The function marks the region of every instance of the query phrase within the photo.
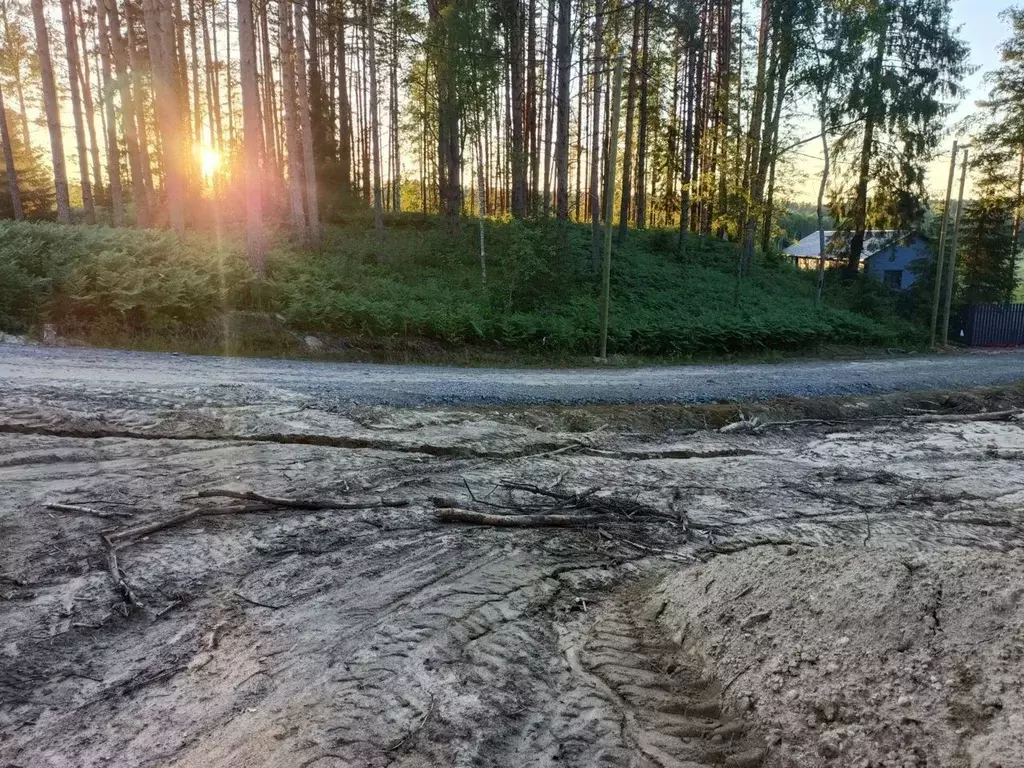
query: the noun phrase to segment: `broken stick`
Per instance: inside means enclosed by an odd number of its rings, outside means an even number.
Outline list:
[[[106,512],[90,507],[80,505],[60,503],[48,503],[43,506],[49,510],[80,514],[84,514],[106,519],[116,519],[122,517],[130,517],[134,514],[130,512]]]
[[[592,527],[609,521],[606,515],[527,514],[518,515],[502,514],[490,514],[449,507],[434,510],[434,518],[441,522],[462,523],[506,527]]]
[[[207,489],[198,491],[197,498],[203,498],[224,497],[265,503],[270,505],[290,508],[311,510],[362,509],[384,507],[400,507],[408,505],[408,500],[381,501],[376,503],[352,502],[328,499],[293,499],[268,496],[250,491],[240,491],[228,489]]]
[[[956,422],[979,421],[1003,421],[1010,420],[1022,414],[1020,410],[1005,410],[990,412],[952,414],[932,413],[908,417],[910,421],[919,422]]]

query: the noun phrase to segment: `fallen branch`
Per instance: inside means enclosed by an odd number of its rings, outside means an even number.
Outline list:
[[[273,610],[279,610],[287,606],[289,604],[281,605],[275,605],[259,601],[249,597],[237,591],[233,591],[233,594],[244,601],[256,606],[267,608]]]
[[[234,491],[221,489],[198,492],[200,497],[224,497],[255,501],[266,505],[305,510],[355,510],[400,507],[408,505],[408,500],[370,502],[329,502],[317,500],[297,500],[271,497],[247,491]],[[191,510],[160,520],[109,533],[107,537],[111,543],[115,543],[144,536],[185,523],[200,517],[271,512],[276,511],[271,508],[264,508],[245,506],[236,506],[223,508],[203,508]]]
[[[501,485],[508,490],[518,490],[552,498],[562,503],[552,506],[558,508],[568,508],[585,509],[601,515],[626,517],[631,520],[638,517],[656,518],[670,521],[675,524],[680,522],[679,515],[662,511],[648,505],[636,501],[615,496],[597,496],[598,488],[592,488],[580,493],[564,493],[533,485],[514,482],[506,482]]]
[[[115,545],[107,535],[99,534],[107,555],[108,572],[116,590],[124,602],[129,608],[133,606],[145,611],[145,607],[138,599],[128,584],[119,566]]]
[[[122,517],[130,517],[134,514],[130,512],[106,512],[90,507],[80,505],[59,503],[48,503],[43,506],[51,510],[79,514],[83,514],[105,519],[116,519]]]
[[[481,513],[463,509],[447,507],[434,510],[434,518],[440,522],[459,523],[505,527],[590,527],[609,521],[606,515],[525,514],[519,515]]]
[[[931,413],[908,417],[908,420],[921,423],[944,422],[995,421],[1006,421],[1022,415],[1022,410],[1004,410],[999,411],[976,413],[949,414]]]
[[[676,459],[687,460],[736,457],[756,455],[760,452],[754,450],[735,448],[712,449],[703,451],[687,449],[677,449],[654,451],[612,451],[588,447],[579,449],[584,455],[631,460],[645,460]]]
[[[280,507],[310,510],[345,510],[387,507],[391,508],[407,506],[409,502],[405,500],[381,501],[377,503],[351,502],[328,499],[294,499],[268,496],[250,491],[239,491],[228,489],[206,489],[198,492],[197,498],[205,498],[224,497],[259,502]]]

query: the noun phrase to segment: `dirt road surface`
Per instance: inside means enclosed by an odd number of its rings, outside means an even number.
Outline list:
[[[2,382],[0,405],[0,765],[27,768],[75,766],[538,766],[672,768],[711,766],[1007,766],[1024,764],[1024,572],[1019,557],[1024,538],[1024,427],[1019,419],[948,421],[917,418],[792,424],[730,432],[643,432],[598,426],[584,433],[542,429],[484,410],[317,407],[294,398],[200,402],[195,385],[122,387],[85,378],[74,386],[57,379],[41,390],[23,379]],[[504,528],[439,522],[435,510],[453,507],[494,514],[524,511],[592,518],[585,528]],[[255,491],[271,502],[207,495],[218,490]],[[851,419],[869,412],[856,400],[841,411]]]
[[[286,402],[321,408],[342,408],[357,404],[410,405],[442,405],[571,403],[684,403],[761,400],[782,396],[808,397],[879,394],[888,392],[1004,385],[1024,378],[1024,350],[979,352],[942,357],[901,355],[888,359],[857,361],[824,361],[742,365],[728,364],[676,366],[636,369],[541,370],[476,369],[203,357],[76,348],[49,348],[0,344],[0,385],[27,387],[38,393],[49,388],[140,392],[149,394],[156,405],[173,390],[184,404]]]

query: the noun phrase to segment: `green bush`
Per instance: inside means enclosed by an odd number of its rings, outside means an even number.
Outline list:
[[[487,222],[488,282],[481,283],[477,222],[468,221],[454,234],[438,219],[415,214],[394,217],[384,233],[373,232],[372,219],[353,215],[344,226],[328,227],[321,249],[309,253],[279,241],[271,250],[266,275],[259,279],[245,266],[239,238],[229,237],[219,244],[199,235],[180,238],[166,232],[5,222],[0,225],[0,326],[19,331],[45,322],[118,328],[130,331],[184,331],[204,327],[227,309],[279,312],[294,329],[350,337],[423,338],[451,345],[481,345],[522,350],[590,354],[596,345],[599,297],[596,277],[590,274],[590,228],[541,222]],[[627,242],[613,246],[610,349],[617,353],[676,356],[776,349],[799,350],[823,344],[892,345],[912,340],[919,331],[894,313],[894,297],[873,281],[830,286],[824,306],[814,304],[814,274],[759,255],[751,275],[740,284],[736,304],[735,246],[718,240],[689,239],[685,261],[677,257],[675,231],[631,232]]]

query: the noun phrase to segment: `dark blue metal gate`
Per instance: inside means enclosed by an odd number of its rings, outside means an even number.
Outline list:
[[[960,341],[969,346],[997,346],[1001,347],[1024,346],[1024,304],[984,304],[967,306],[964,311],[964,319]]]

